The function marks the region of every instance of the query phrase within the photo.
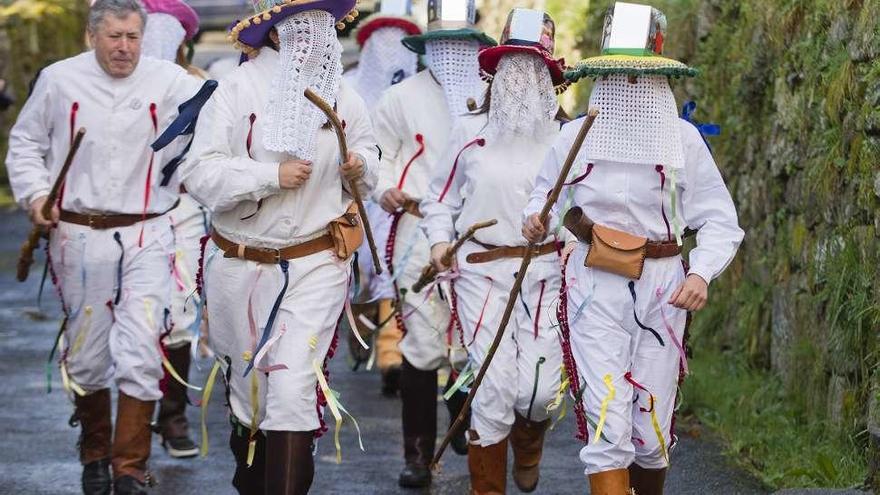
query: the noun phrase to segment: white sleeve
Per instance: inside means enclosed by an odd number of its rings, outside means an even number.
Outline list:
[[[379,150],[373,135],[373,129],[366,106],[361,97],[353,91],[349,92],[351,96],[347,110],[345,125],[345,133],[349,151],[361,157],[364,162],[365,167],[362,185],[359,189],[363,196],[368,196],[376,187],[379,171]]]
[[[739,227],[736,209],[730,194],[711,154],[699,135],[697,130],[688,124],[683,133],[685,144],[686,168],[686,180],[682,197],[682,212],[684,220],[691,229],[698,229],[697,245],[690,253],[690,273],[698,275],[708,283],[720,275],[733,259],[744,236],[744,231]]]
[[[550,192],[554,187],[571,144],[571,137],[563,130],[559,133],[555,141],[546,154],[543,165],[536,179],[534,188],[530,196],[529,201],[523,213],[523,221],[533,214],[539,214],[543,208]],[[550,211],[549,224],[553,225],[563,198],[565,194],[560,194],[560,198]]]
[[[46,163],[46,159],[50,149],[53,132],[50,112],[53,95],[51,77],[45,70],[37,80],[33,92],[26,102],[9,134],[6,166],[10,183],[15,199],[22,207],[27,208],[32,200],[49,194],[51,187],[51,175]]]
[[[392,92],[386,92],[374,110],[373,124],[376,142],[381,150],[381,157],[377,181],[373,196],[374,200],[378,203],[383,193],[389,189],[397,187],[396,179],[399,174],[398,166],[400,153],[402,146],[402,140],[395,130],[401,125],[401,121],[397,118],[396,103]]]
[[[188,157],[181,167],[181,180],[185,182],[188,191],[201,203],[215,212],[227,211],[244,201],[256,201],[280,192],[279,175],[279,162],[269,163],[257,161],[246,156],[234,156],[230,144],[239,137],[234,135],[236,111],[230,100],[234,95],[234,89],[226,84],[220,86],[203,109],[196,127],[192,149]]]
[[[460,162],[457,169],[453,170],[457,156],[468,137],[463,124],[460,119],[457,124],[451,132],[448,142],[438,161],[433,166],[427,194],[420,204],[420,210],[425,217],[420,223],[420,227],[428,239],[430,247],[441,242],[451,242],[455,237],[454,218],[458,216],[463,203],[461,193],[465,175]],[[440,200],[443,194],[442,203]],[[447,190],[447,181],[449,185]]]

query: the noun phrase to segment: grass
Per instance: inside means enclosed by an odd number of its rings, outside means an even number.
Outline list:
[[[750,368],[734,355],[717,353],[702,353],[690,362],[691,374],[685,382],[683,393],[685,410],[693,414],[723,437],[727,456],[770,486],[777,489],[792,487],[851,487],[863,485],[867,470],[865,453],[866,434],[861,433],[849,436],[836,434],[821,421],[809,421],[807,411],[799,410],[787,399],[781,382],[768,373]],[[813,406],[824,408],[824,400],[819,399]]]

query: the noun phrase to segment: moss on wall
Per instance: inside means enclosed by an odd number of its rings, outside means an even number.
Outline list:
[[[83,52],[85,25],[89,4],[84,0],[18,0],[11,2],[0,1],[0,77],[6,80],[11,93],[16,98],[17,104],[4,113],[0,113],[0,156],[5,160],[7,145],[7,133],[26,98],[29,83],[39,69],[50,63]],[[6,183],[6,167],[0,167],[0,183]]]

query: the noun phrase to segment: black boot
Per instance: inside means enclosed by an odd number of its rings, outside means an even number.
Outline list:
[[[467,455],[468,451],[468,442],[465,436],[465,432],[470,428],[470,410],[463,423],[451,438],[450,445],[455,453],[459,455]],[[463,407],[468,394],[458,389],[445,403],[449,414],[449,427],[451,428]],[[444,391],[444,395],[454,385],[454,381],[451,376]]]
[[[307,495],[311,486],[314,476],[313,446],[314,432],[274,431],[266,431],[266,449],[273,457],[266,463],[265,476],[266,495]]]
[[[229,444],[236,462],[236,468],[232,484],[240,495],[265,495],[264,477],[265,473],[266,441],[264,433],[257,431],[255,438],[255,451],[252,466],[247,466],[247,460],[249,445],[249,430],[234,420]]]
[[[81,480],[83,494],[88,495],[110,495],[112,482],[110,472],[110,467],[112,428],[110,389],[102,389],[84,396],[76,395],[75,402],[76,412],[71,424],[75,426],[77,420],[82,428],[79,442],[80,458],[83,468]]]
[[[416,369],[405,358],[401,367],[400,388],[402,403],[402,415],[404,442],[404,453],[406,465],[399,477],[399,486],[409,488],[421,488],[430,486],[432,478],[429,466],[434,455],[437,424],[437,370],[424,371]]]
[[[114,481],[114,495],[147,495],[146,485],[134,477],[126,475],[118,478]]]
[[[195,457],[198,453],[198,447],[189,435],[189,427],[185,412],[187,403],[187,394],[186,387],[175,379],[166,371],[166,378],[167,389],[160,403],[158,419],[159,432],[162,437],[162,445],[171,457],[180,458]],[[191,344],[186,342],[183,346],[167,350],[167,356],[171,365],[184,380],[188,380],[191,357]]]

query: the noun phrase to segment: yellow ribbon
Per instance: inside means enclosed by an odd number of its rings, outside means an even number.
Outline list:
[[[257,373],[251,373],[251,391],[252,413],[248,451],[247,458],[247,465],[248,467],[252,466],[256,447],[256,434],[258,430],[257,425],[257,418],[259,410],[259,390],[257,378]]]
[[[335,395],[329,387],[323,372],[317,359],[313,359],[312,365],[321,389],[327,402],[327,405],[335,419],[336,427],[334,434],[334,440],[336,451],[336,460],[337,464],[341,463],[341,446],[339,437],[343,419],[339,409],[337,400]]]
[[[77,333],[77,336],[71,349],[68,355],[71,356],[77,353],[81,348],[85,340],[85,337],[89,331],[93,312],[93,308],[89,305],[84,308],[83,310],[85,314],[85,319]]]
[[[652,393],[650,396],[650,406],[651,412],[650,414],[652,425],[656,434],[663,453],[663,455],[668,465],[669,459],[664,437],[661,430],[656,414],[656,402],[655,398]]]
[[[160,344],[160,353],[163,366],[170,376],[176,380],[177,382],[186,387],[196,391],[202,391],[202,388],[190,384],[182,378],[167,358],[164,351],[162,350]],[[152,304],[149,299],[144,299],[144,303],[148,324],[151,328],[155,325],[155,321],[153,317]]]
[[[599,420],[596,427],[596,432],[593,443],[597,443],[600,439],[607,415],[607,411],[610,401],[614,399],[616,395],[616,391],[613,385],[613,379],[611,374],[607,374],[603,377],[603,381],[608,389],[608,393],[602,401]]]
[[[202,457],[206,457],[208,452],[208,435],[206,422],[207,418],[207,413],[209,401],[212,394],[214,384],[218,372],[220,368],[220,361],[216,360],[210,372],[203,390],[200,415],[201,419],[201,442],[200,453]]]
[[[84,396],[87,395],[84,389],[83,389],[70,378],[67,370],[66,357],[63,357],[60,362],[60,372],[62,380],[63,389],[68,393],[75,393],[80,396]],[[59,348],[63,349],[65,346],[65,340],[63,332],[59,337]]]

